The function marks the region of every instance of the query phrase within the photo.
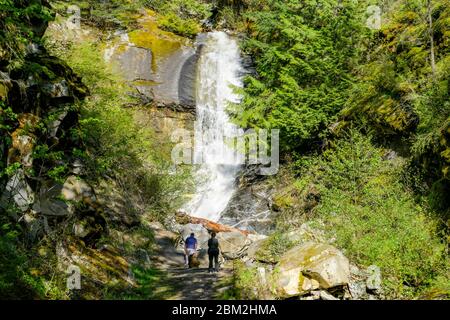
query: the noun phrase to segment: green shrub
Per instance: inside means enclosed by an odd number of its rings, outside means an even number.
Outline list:
[[[7,222],[5,218],[0,218],[0,299],[63,299],[67,297],[62,285],[60,277],[56,276],[50,270],[55,268],[56,261],[54,256],[41,257],[36,251],[26,247],[21,241],[22,236],[22,231],[20,226]]]
[[[233,290],[226,293],[228,299],[257,299],[257,289],[256,285],[258,281],[257,267],[248,267],[240,261],[236,261],[234,264],[234,270],[235,274],[233,286]]]
[[[148,7],[158,12],[162,16],[157,20],[161,28],[179,35],[192,38],[202,31],[201,23],[208,19],[211,13],[211,5],[205,2],[197,0],[176,0],[172,1],[148,0],[145,3]]]
[[[197,0],[174,0],[170,1],[160,0],[143,0],[146,6],[163,14],[171,13],[176,14],[183,19],[196,19],[197,21],[201,21],[206,19],[210,16],[211,12],[211,5],[205,1]]]
[[[169,13],[159,18],[158,22],[162,29],[172,32],[179,35],[192,38],[202,31],[201,27],[196,20],[190,19],[184,19],[180,18],[177,14],[173,13]]]
[[[265,240],[260,248],[257,253],[258,259],[262,261],[275,262],[279,260],[280,256],[294,246],[295,242],[292,241],[286,236],[286,232],[277,231],[271,235]]]
[[[382,159],[383,150],[374,146],[369,139],[356,131],[350,131],[347,137],[338,141],[315,163],[307,170],[314,173],[316,185],[319,189],[321,197],[314,219],[318,228],[324,229],[329,239],[335,238],[337,246],[343,249],[345,253],[352,261],[364,266],[377,264],[382,270],[388,295],[392,297],[408,297],[415,296],[424,288],[430,285],[439,275],[448,278],[445,267],[448,263],[444,241],[439,235],[436,222],[432,218],[432,212],[424,205],[417,204],[414,200],[414,195],[400,183],[405,163],[400,159],[387,161]]]
[[[113,29],[123,27],[127,27],[131,25],[135,22],[135,16],[145,5],[145,0],[116,0],[100,1],[94,0],[72,1],[58,1],[52,1],[52,6],[54,10],[63,16],[70,16],[67,12],[69,5],[75,5],[80,8],[80,13],[84,21],[82,22],[106,29]]]
[[[363,49],[360,41],[364,33],[360,17],[360,7],[353,1],[341,1],[340,9],[336,10],[334,0],[322,1],[322,5],[318,6],[316,1],[292,1],[270,0],[263,6],[257,5],[246,13],[249,27],[248,35],[243,44],[243,49],[254,57],[257,76],[250,76],[246,80],[242,104],[230,107],[236,122],[243,127],[273,128],[281,130],[280,145],[283,151],[293,151],[303,148],[311,148],[313,142],[325,134],[326,127],[334,121],[336,116],[348,99],[349,89],[353,80],[352,70],[357,64],[359,52]]]

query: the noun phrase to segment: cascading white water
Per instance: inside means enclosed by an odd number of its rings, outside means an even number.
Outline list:
[[[226,112],[226,108],[229,102],[238,103],[241,97],[234,92],[233,86],[242,87],[242,80],[240,76],[242,70],[239,46],[236,41],[223,32],[213,32],[207,34],[201,42],[202,48],[198,66],[196,104],[197,117],[196,126],[196,135],[202,134],[203,138],[201,142],[196,141],[194,153],[194,161],[201,164],[195,175],[197,187],[194,197],[183,209],[190,215],[204,218],[214,221],[218,221],[222,212],[226,207],[235,190],[235,181],[241,167],[235,149],[227,144],[224,140],[224,136],[231,137],[240,134],[240,128],[232,124]]]

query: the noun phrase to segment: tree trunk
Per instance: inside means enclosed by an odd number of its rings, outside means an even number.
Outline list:
[[[435,77],[436,73],[436,64],[435,59],[434,40],[433,30],[432,11],[432,0],[427,0],[427,11],[428,29],[430,44],[430,56],[432,72],[433,77]]]

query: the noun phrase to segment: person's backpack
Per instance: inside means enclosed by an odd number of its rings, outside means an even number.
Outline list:
[[[189,267],[194,268],[192,267],[197,268],[200,266],[200,262],[198,258],[198,254],[196,253],[195,253],[189,256]]]

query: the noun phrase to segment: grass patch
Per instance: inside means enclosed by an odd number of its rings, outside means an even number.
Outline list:
[[[117,287],[111,286],[105,290],[105,298],[108,299],[131,300],[162,300],[167,299],[174,295],[176,291],[169,280],[166,272],[152,268],[147,269],[137,266],[133,266],[132,271],[136,281],[137,287],[126,290],[121,286]]]
[[[279,260],[280,256],[293,247],[296,243],[287,236],[286,232],[277,231],[270,235],[263,243],[259,249],[256,253],[258,260],[270,262],[275,263]]]
[[[64,284],[64,274],[60,274],[56,271],[56,256],[51,250],[45,247],[45,239],[31,248],[27,246],[24,242],[20,240],[23,236],[22,228],[18,225],[6,222],[6,219],[1,219],[0,228],[0,299],[10,300],[23,299],[67,299],[68,297]]]

